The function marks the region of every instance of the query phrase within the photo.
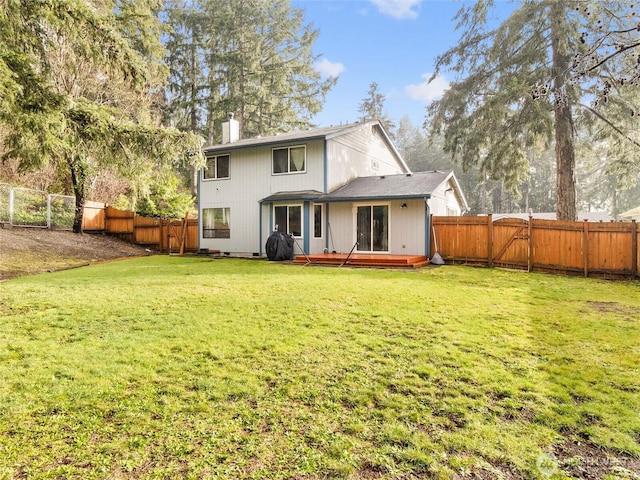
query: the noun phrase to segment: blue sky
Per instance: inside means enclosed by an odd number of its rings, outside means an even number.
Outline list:
[[[292,0],[291,6],[305,10],[307,20],[321,31],[314,48],[315,53],[321,56],[315,66],[324,75],[339,76],[338,83],[328,95],[323,110],[313,119],[320,127],[358,121],[358,104],[366,97],[371,82],[377,82],[381,93],[385,96],[385,113],[397,123],[403,115],[407,115],[415,125],[421,125],[424,119],[426,106],[434,99],[439,98],[450,80],[446,73],[427,86],[427,81],[433,71],[436,56],[454,45],[460,35],[454,28],[453,16],[465,3],[451,0]],[[497,15],[513,8],[513,4],[497,1]]]

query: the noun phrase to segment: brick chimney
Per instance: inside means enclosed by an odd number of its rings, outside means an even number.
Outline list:
[[[226,121],[222,122],[222,144],[232,143],[239,140],[239,122],[234,119],[234,113],[230,112]]]

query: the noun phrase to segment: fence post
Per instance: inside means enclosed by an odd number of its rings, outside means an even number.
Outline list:
[[[583,258],[584,278],[588,277],[589,272],[588,268],[589,250],[589,232],[588,223],[587,219],[584,219],[583,224]]]
[[[638,271],[637,267],[638,261],[638,225],[635,219],[631,222],[632,246],[632,255],[631,278],[634,279],[638,275]]]
[[[51,229],[51,194],[47,194],[47,229]]]
[[[14,190],[12,186],[10,184],[9,189],[9,225],[13,225],[14,202]]]
[[[533,215],[529,214],[528,224],[527,247],[527,271],[532,273],[533,269],[533,262],[532,255],[533,255],[531,246],[532,242],[533,222]]]
[[[492,214],[488,214],[487,218],[488,240],[488,267],[493,269],[493,223]]]

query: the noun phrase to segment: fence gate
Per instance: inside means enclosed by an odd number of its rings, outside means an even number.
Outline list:
[[[530,269],[529,261],[530,233],[530,226],[529,221],[516,218],[502,218],[493,222],[493,236],[492,255],[493,265],[508,268]]]

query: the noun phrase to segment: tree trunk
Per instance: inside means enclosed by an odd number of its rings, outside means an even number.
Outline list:
[[[190,130],[193,134],[198,132],[198,113],[197,109],[198,103],[198,95],[197,74],[196,70],[198,62],[196,48],[196,41],[194,33],[192,29],[191,34],[191,40],[190,77],[190,109]],[[194,165],[190,165],[190,191],[192,195],[197,196],[198,192],[197,190],[198,170]]]
[[[83,227],[82,229],[84,211],[85,199],[84,191],[86,174],[84,167],[81,162],[72,156],[67,159],[70,169],[72,186],[75,197],[75,211],[73,227],[73,233],[83,233]]]
[[[551,4],[551,37],[554,75],[554,85],[555,147],[557,176],[556,183],[557,198],[556,209],[557,220],[576,221],[576,191],[574,170],[575,166],[574,134],[570,96],[566,90],[566,81],[570,66],[567,42],[566,6],[563,6],[563,2],[556,0]]]

